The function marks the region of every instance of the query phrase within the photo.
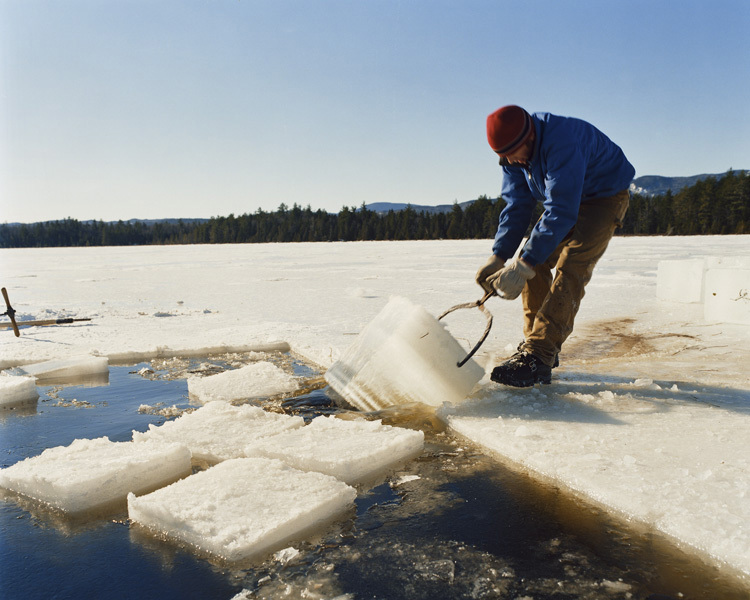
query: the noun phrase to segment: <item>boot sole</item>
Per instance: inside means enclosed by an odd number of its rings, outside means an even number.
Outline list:
[[[551,377],[547,378],[534,378],[522,380],[508,381],[503,380],[501,377],[496,377],[492,373],[490,379],[494,382],[504,385],[520,388],[533,387],[534,384],[538,383],[544,385],[551,384]]]

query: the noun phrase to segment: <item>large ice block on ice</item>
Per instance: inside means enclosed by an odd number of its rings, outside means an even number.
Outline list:
[[[657,272],[657,299],[683,303],[699,303],[703,301],[704,278],[706,266],[704,258],[698,259],[672,260],[663,260],[658,263]]]
[[[707,322],[723,323],[750,324],[750,268],[745,269],[737,268],[710,268],[706,274],[704,305],[704,317]]]
[[[356,496],[355,489],[332,477],[318,473],[305,473],[276,460],[260,458],[241,458],[226,461],[155,492],[139,497],[134,494],[128,495],[128,509],[130,520],[152,531],[186,543],[202,551],[230,561],[242,560],[279,548],[312,532],[339,516],[351,506]]]
[[[250,364],[243,367],[207,377],[192,377],[188,379],[188,390],[191,397],[203,403],[213,400],[220,400],[229,401],[241,399],[263,397],[295,391],[299,386],[297,379],[272,363],[263,361]]]
[[[11,406],[27,402],[33,402],[39,398],[34,377],[16,376],[6,376],[0,375],[0,407],[4,407]]]
[[[102,508],[117,502],[123,502],[129,492],[144,493],[191,473],[190,453],[185,446],[178,444],[136,444],[132,442],[112,442],[105,437],[90,440],[80,439],[65,447],[61,446],[48,449],[37,456],[28,458],[0,471],[0,486],[71,514],[77,514]]]
[[[95,376],[106,376],[108,372],[108,357],[86,355],[62,359],[58,359],[25,365],[17,369],[17,373],[34,376],[40,382],[51,380],[71,380]]]
[[[245,457],[244,451],[249,442],[304,426],[304,419],[300,417],[268,412],[258,407],[249,405],[233,406],[227,402],[212,401],[193,412],[182,416],[173,421],[169,421],[160,426],[149,425],[149,430],[143,433],[133,431],[134,442],[152,441],[167,442],[178,442],[188,447],[194,459],[214,463],[233,458]]]
[[[361,481],[421,453],[424,443],[424,432],[383,425],[379,421],[368,421],[363,419],[345,420],[339,418],[318,416],[307,426],[249,444],[246,449],[247,456],[256,455],[279,459],[298,469],[315,471],[331,475],[349,484]]]
[[[390,405],[413,402],[437,406],[445,402],[459,402],[466,398],[484,374],[483,370],[472,358],[459,368],[456,364],[464,359],[467,352],[438,320],[423,308],[402,297],[392,297],[387,305],[363,330],[354,342],[325,374],[325,379],[334,390],[355,406],[366,411],[381,409]]]

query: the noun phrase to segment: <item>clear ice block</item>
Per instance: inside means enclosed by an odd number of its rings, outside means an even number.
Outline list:
[[[402,297],[394,296],[378,315],[366,326],[354,342],[325,374],[325,379],[334,390],[356,407],[365,411],[378,410],[391,405],[415,402],[439,407],[445,402],[459,402],[465,399],[484,374],[484,369],[471,359],[459,368],[456,364],[465,358],[467,352],[438,320],[423,308]]]

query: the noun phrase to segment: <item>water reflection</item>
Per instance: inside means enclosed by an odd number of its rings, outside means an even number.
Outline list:
[[[326,389],[313,384],[301,395],[257,401],[271,410],[298,414],[309,420],[320,414],[338,414],[340,418],[368,418],[425,431],[425,451],[417,458],[359,491],[354,512],[319,536],[293,545],[296,551],[263,558],[251,564],[229,566],[201,559],[186,546],[167,542],[128,526],[124,509],[89,523],[70,523],[16,498],[0,498],[0,531],[5,542],[0,549],[3,569],[2,596],[11,600],[49,595],[55,589],[60,598],[134,596],[169,598],[250,598],[337,597],[354,599],[407,598],[587,598],[644,599],[655,593],[699,599],[746,600],[749,587],[687,554],[653,532],[640,529],[554,487],[522,474],[451,434],[433,412],[420,405],[391,407],[368,415],[353,411]],[[109,385],[101,387],[47,387],[38,405],[0,413],[0,432],[7,452],[3,467],[78,437],[108,436],[114,440],[129,440],[133,429],[145,431],[150,424],[159,424],[190,407],[185,380],[190,371],[237,367],[244,358],[236,356],[166,359],[110,369]],[[308,380],[317,377],[312,369],[286,354],[278,362]],[[176,411],[140,410],[144,404],[176,407]],[[90,410],[71,402],[88,403]]]

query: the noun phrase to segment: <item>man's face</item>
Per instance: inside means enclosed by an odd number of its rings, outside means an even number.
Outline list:
[[[533,150],[534,136],[531,136],[527,142],[512,154],[501,155],[506,159],[509,164],[525,164],[529,162]]]

